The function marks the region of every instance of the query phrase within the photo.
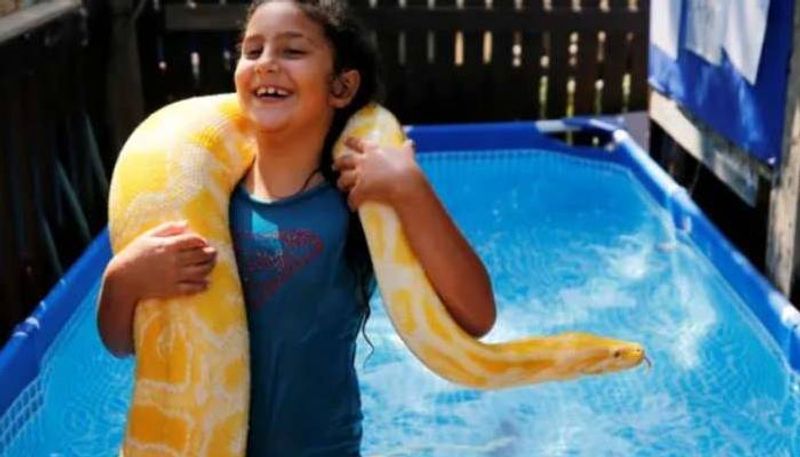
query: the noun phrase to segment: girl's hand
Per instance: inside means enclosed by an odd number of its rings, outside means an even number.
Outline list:
[[[133,322],[136,305],[140,300],[198,293],[207,288],[206,278],[215,264],[217,252],[202,237],[187,230],[186,222],[168,222],[151,229],[138,237],[111,259],[105,271],[98,306],[98,328],[102,341],[112,354],[121,358],[134,352],[133,331]]]
[[[337,185],[343,191],[348,193],[348,204],[352,210],[357,210],[364,201],[375,201],[394,205],[408,193],[417,187],[420,182],[424,180],[424,176],[415,159],[413,142],[409,140],[404,143],[401,148],[382,148],[373,142],[350,137],[345,140],[345,145],[355,152],[341,156],[334,163],[334,168],[341,173]]]
[[[158,226],[139,236],[117,255],[113,262],[113,270],[108,273],[114,275],[119,283],[126,284],[131,291],[136,294],[138,299],[161,298],[199,293],[208,287],[207,276],[214,267],[216,260],[216,250],[208,244],[206,240],[197,234],[187,230],[186,222],[168,222]]]

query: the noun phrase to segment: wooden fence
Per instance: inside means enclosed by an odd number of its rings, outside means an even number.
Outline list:
[[[617,113],[646,108],[647,87],[648,0],[351,0],[352,5],[371,31],[382,58],[386,103],[406,123],[430,123],[553,118],[582,114]],[[170,101],[193,95],[233,90],[232,79],[237,56],[235,50],[247,6],[246,2],[220,1],[163,1],[149,2],[138,27],[146,111],[150,111]]]
[[[23,24],[13,14],[5,17],[0,24],[0,62],[4,62],[0,75],[0,345],[14,325],[23,320],[105,224],[108,161],[102,158],[90,119],[87,88],[94,87],[86,46],[87,39],[86,20],[79,2],[66,0],[31,8]]]

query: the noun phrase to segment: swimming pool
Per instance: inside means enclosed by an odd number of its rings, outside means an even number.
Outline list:
[[[365,415],[363,455],[400,456],[524,456],[800,455],[800,384],[792,367],[798,368],[797,312],[778,294],[726,243],[686,196],[619,130],[607,149],[568,148],[539,134],[546,124],[504,124],[421,127],[410,130],[421,152],[420,161],[447,207],[490,270],[500,313],[490,341],[580,329],[644,343],[655,366],[602,377],[491,392],[464,389],[434,377],[404,349],[375,297],[367,333],[375,350],[360,340],[359,366]],[[132,360],[115,360],[102,349],[95,327],[93,303],[99,274],[109,255],[106,237],[101,236],[0,354],[0,456],[113,455],[120,441],[131,387]],[[609,136],[608,127],[588,121],[579,127]]]

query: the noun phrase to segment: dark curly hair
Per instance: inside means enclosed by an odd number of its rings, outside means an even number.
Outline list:
[[[250,5],[245,23],[249,23],[251,17],[260,6],[275,1],[291,1],[311,19],[320,25],[333,50],[334,77],[347,70],[357,70],[360,75],[360,85],[352,100],[346,107],[336,110],[332,123],[325,140],[320,165],[320,171],[328,182],[335,186],[339,174],[332,169],[333,156],[332,149],[350,117],[357,111],[371,102],[380,100],[382,91],[377,50],[368,37],[365,28],[354,16],[343,0],[255,0]],[[354,272],[357,282],[357,299],[362,315],[361,328],[363,332],[370,313],[369,300],[375,288],[374,270],[368,251],[362,225],[357,213],[350,213],[349,227],[345,248],[345,255],[349,268]]]

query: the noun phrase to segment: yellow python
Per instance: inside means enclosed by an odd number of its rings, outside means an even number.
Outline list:
[[[111,185],[109,201],[109,229],[113,248],[116,253],[141,233],[167,220],[186,219],[190,228],[205,237],[218,250],[218,262],[210,277],[210,288],[198,296],[140,302],[134,320],[134,337],[137,360],[135,387],[123,449],[126,456],[243,456],[246,442],[249,384],[249,360],[244,307],[228,226],[228,201],[231,191],[252,163],[257,146],[234,93],[183,100],[163,108],[146,119],[129,138],[118,158]],[[394,327],[408,347],[429,369],[449,380],[472,387],[490,389],[620,370],[638,365],[645,355],[641,345],[585,334],[574,333],[487,345],[469,336],[449,317],[410,249],[392,208],[369,202],[359,209],[383,300]],[[400,146],[405,135],[392,114],[373,104],[352,117],[342,137],[353,136],[374,140],[385,146]],[[336,155],[347,152],[341,141],[333,148]]]

